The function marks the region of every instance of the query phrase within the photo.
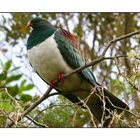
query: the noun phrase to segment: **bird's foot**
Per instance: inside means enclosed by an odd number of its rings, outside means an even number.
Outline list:
[[[55,86],[54,87],[55,83],[54,80],[51,80],[49,86],[50,84],[50,86],[52,90]]]
[[[59,72],[57,75],[57,79],[60,83],[61,82],[64,80],[64,73],[63,72]]]
[[[64,73],[63,72],[59,72],[57,75],[56,80],[57,78],[58,82],[62,82],[64,79]],[[49,85],[51,85],[49,86],[53,89],[55,86],[55,80],[51,80]]]

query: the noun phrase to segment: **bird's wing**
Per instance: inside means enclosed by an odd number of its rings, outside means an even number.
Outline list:
[[[71,68],[75,69],[81,66],[85,65],[85,61],[83,56],[83,52],[80,47],[76,39],[72,34],[67,31],[63,29],[60,29],[55,32],[54,38],[63,57],[66,62]],[[81,75],[93,85],[94,85],[96,84],[96,80],[91,69],[90,68],[87,68],[83,69],[80,73]]]

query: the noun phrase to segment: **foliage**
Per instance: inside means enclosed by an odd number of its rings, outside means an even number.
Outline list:
[[[83,127],[86,123],[90,123],[90,117],[86,110],[84,109],[79,108],[79,106],[73,104],[69,101],[67,100],[62,96],[58,96],[57,100],[54,102],[53,102],[48,106],[44,109],[39,109],[37,112],[36,110],[31,113],[30,112],[30,116],[32,116],[32,118],[36,118],[36,120],[40,123],[47,125],[45,126],[52,128],[50,127],[56,128],[60,127],[61,128],[66,127],[64,128],[71,127]],[[39,115],[40,114],[42,115]]]
[[[15,101],[18,101],[19,100],[21,104],[32,100],[32,96],[24,92],[31,90],[33,88],[33,84],[30,83],[26,84],[24,84],[28,81],[24,80],[23,79],[20,83],[20,80],[22,76],[22,74],[16,74],[17,70],[18,72],[19,67],[16,67],[12,68],[12,61],[8,60],[5,64],[1,63],[0,68],[1,68],[0,79],[0,110],[2,117],[4,117],[12,112],[17,112],[19,109],[19,104]],[[2,123],[1,127],[4,127],[4,124]]]
[[[11,116],[11,113],[18,115],[18,113],[22,113],[27,107],[41,96],[40,92],[36,95],[32,95],[33,92],[38,92],[40,87],[33,81],[32,76],[33,72],[26,65],[26,43],[29,30],[26,29],[27,22],[33,17],[38,16],[44,17],[54,25],[58,27],[64,27],[76,36],[81,46],[84,50],[89,60],[93,60],[102,54],[102,52],[108,42],[115,38],[137,30],[139,30],[140,13],[10,13],[0,14],[0,35],[4,36],[0,38],[0,127],[5,127],[7,122],[7,116]],[[92,67],[99,82],[110,89],[114,94],[126,102],[130,107],[132,112],[138,116],[140,116],[140,99],[139,97],[140,87],[139,83],[140,79],[140,52],[139,48],[140,38],[140,34],[120,41],[110,47],[106,55],[107,56],[127,55],[127,58],[120,58],[116,60],[106,60]],[[75,112],[79,107],[71,103],[61,96],[56,96],[54,101],[53,99],[46,105],[40,106],[33,110],[29,115],[36,120],[36,121],[49,127],[93,127],[88,111],[81,109],[77,112],[74,125],[72,122]],[[113,127],[139,127],[138,122],[138,118],[132,115],[126,113],[120,120],[116,118]],[[29,118],[24,118],[21,122],[17,124],[17,127],[38,127],[40,126],[34,123],[30,124]],[[45,109],[36,119],[35,116],[43,109]]]

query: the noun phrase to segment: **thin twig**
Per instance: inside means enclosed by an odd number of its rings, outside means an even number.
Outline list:
[[[70,106],[74,106],[76,104],[59,104],[55,105],[52,105],[40,111],[34,118],[34,120],[38,118],[39,115],[45,111],[54,107],[63,106],[67,107]]]
[[[90,115],[91,119],[92,122],[94,127],[97,127],[95,122],[94,119],[93,114],[88,106],[89,105],[85,105],[87,104],[83,102],[84,105],[88,111]]]
[[[127,112],[131,114],[137,118],[138,119],[140,119],[140,117],[134,114],[134,113],[127,109],[119,107],[114,105],[107,96],[104,97],[110,102],[111,106],[117,109],[119,109]]]
[[[102,99],[103,107],[103,111],[101,119],[101,123],[103,127],[105,114],[106,106],[105,97],[104,92],[104,88],[100,86],[101,88],[102,89],[99,88],[100,91],[101,89],[101,93],[103,98]]]
[[[134,89],[140,92],[140,89],[133,84],[125,75],[121,73],[119,66],[117,65],[117,61],[118,60],[114,59],[115,61],[116,67],[118,71],[119,75],[123,77]]]
[[[80,105],[74,113],[72,120],[72,127],[76,126],[75,125],[76,116],[78,112],[81,107]]]
[[[4,90],[5,92],[14,103],[18,106],[19,106],[19,104],[17,100],[11,96],[7,89],[8,88],[4,88],[0,89],[0,90]]]
[[[80,101],[82,102],[84,107],[88,110],[88,112],[90,115],[90,117],[94,127],[98,127],[97,126],[94,120],[93,114],[87,104],[87,103],[91,97],[96,91],[96,87],[97,89],[96,85],[95,88],[93,88],[92,92],[88,95],[90,96],[88,96],[83,100]]]
[[[43,96],[34,103],[28,108],[24,111],[18,119],[17,121],[19,121],[24,117],[35,108],[42,102],[47,98],[48,98],[50,91],[51,93],[52,88],[50,86]],[[13,122],[9,123],[10,124],[6,127],[10,127],[14,125],[14,123]]]
[[[25,116],[37,106],[47,98],[48,98],[50,91],[51,93],[52,88],[50,86],[48,89],[42,97],[33,104],[28,108],[25,110],[21,117],[24,117]]]
[[[48,128],[46,125],[38,122],[34,119],[32,118],[28,115],[26,115],[26,118],[30,120],[31,122],[32,124],[32,122],[38,126],[40,127],[47,128]],[[28,126],[29,126],[29,125],[28,124]]]
[[[2,113],[2,114],[6,116],[7,120],[5,126],[6,128],[8,126],[10,122],[13,122],[17,128],[17,124],[16,124],[14,119],[3,110],[1,108],[0,110]]]
[[[116,41],[120,41],[124,39],[128,38],[132,36],[140,33],[140,30],[137,31],[133,32],[132,32],[128,34],[122,36],[114,39],[115,40],[111,40],[107,46],[105,48],[102,54],[102,56],[105,56],[106,53],[109,48],[112,44],[118,42]]]

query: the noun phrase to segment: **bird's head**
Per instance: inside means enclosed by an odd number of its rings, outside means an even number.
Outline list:
[[[32,28],[32,32],[31,30],[27,43],[27,48],[29,49],[38,44],[42,42],[53,34],[57,29],[50,24],[46,19],[38,17],[36,17],[32,19],[28,22],[27,27]]]
[[[51,27],[51,25],[47,22],[48,21],[43,18],[37,17],[34,18],[28,22],[27,27],[31,28],[36,29],[43,27]]]

